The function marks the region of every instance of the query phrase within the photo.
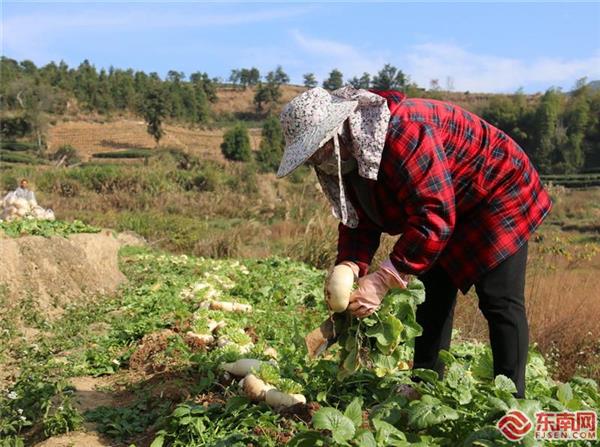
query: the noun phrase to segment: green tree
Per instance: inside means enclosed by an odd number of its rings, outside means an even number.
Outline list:
[[[154,139],[158,147],[159,141],[164,135],[162,124],[169,112],[167,99],[164,91],[159,84],[154,84],[146,93],[144,99],[142,113],[147,125],[147,131]]]
[[[98,74],[95,67],[86,59],[79,66],[75,71],[74,88],[75,89],[74,93],[78,100],[89,110],[93,110],[96,99],[95,97],[98,89]]]
[[[264,122],[261,133],[261,142],[259,148],[259,150],[256,155],[256,159],[262,171],[266,172],[271,171],[276,171],[280,162],[285,144],[283,133],[279,120],[275,115],[270,115]]]
[[[252,67],[248,72],[248,85],[252,86],[257,85],[260,80],[260,73],[258,69],[254,67]]]
[[[337,69],[333,69],[330,73],[328,78],[323,82],[323,88],[330,90],[335,90],[341,88],[343,85],[343,76],[342,72]]]
[[[530,147],[530,141],[533,131],[532,112],[521,89],[511,96],[503,95],[494,95],[480,113],[483,118],[491,124],[509,134],[520,145],[524,148]]]
[[[60,97],[57,98],[56,91],[47,84],[41,83],[37,80],[30,77],[18,77],[7,85],[6,90],[6,102],[13,105],[18,110],[22,111],[22,117],[24,121],[28,123],[29,130],[35,139],[40,153],[46,148],[46,137],[49,124],[49,113],[56,112],[62,113],[65,109],[60,104],[56,104]]]
[[[256,91],[254,98],[254,103],[256,107],[257,112],[260,112],[264,110],[264,106],[266,105],[270,107],[277,103],[277,102],[281,97],[281,93],[280,89],[279,84],[273,82],[269,82],[265,83],[259,82]]]
[[[280,85],[289,83],[290,78],[289,77],[283,70],[281,66],[277,66],[275,71],[269,72],[266,78],[267,82],[272,83],[274,83]]]
[[[312,73],[307,73],[303,75],[303,82],[304,86],[308,88],[312,88],[317,87],[318,83],[314,74]]]
[[[240,70],[236,69],[232,69],[229,77],[229,81],[235,86],[240,82],[240,77],[241,75]]]
[[[407,78],[403,72],[390,64],[385,64],[384,66],[373,79],[372,86],[374,89],[381,90],[397,90],[404,91],[407,83]]]
[[[535,148],[532,152],[532,158],[534,163],[542,173],[549,173],[553,171],[553,164],[559,164],[560,158],[556,156],[556,150],[564,141],[564,128],[560,125],[559,121],[561,109],[561,93],[555,89],[549,89],[544,94],[536,110],[534,119],[535,131]]]
[[[600,170],[600,90],[596,90],[591,92],[590,93],[590,109],[588,125],[584,144],[585,156],[585,161],[584,168],[592,170]]]
[[[208,74],[204,72],[195,72],[190,75],[190,80],[196,89],[202,89],[207,100],[212,103],[216,102],[218,98],[216,90],[215,80],[210,78]]]
[[[253,86],[258,84],[260,80],[260,71],[256,68],[253,67],[250,69],[243,68],[239,70],[239,79],[240,85],[245,88],[249,86]]]
[[[251,158],[251,148],[249,135],[247,129],[243,123],[239,122],[232,127],[232,128],[225,132],[221,146],[221,151],[226,159],[236,161],[249,161]]]
[[[353,78],[349,80],[349,84],[358,89],[369,89],[371,85],[371,79],[369,73],[364,72],[360,78],[356,77],[353,77]]]
[[[563,120],[566,128],[567,140],[567,144],[560,148],[567,171],[576,172],[582,168],[585,160],[585,139],[587,130],[590,126],[591,98],[590,91],[585,77],[577,82],[576,89],[572,91],[569,99],[566,105]]]
[[[115,107],[120,110],[132,110],[135,106],[135,83],[133,70],[123,70],[110,67],[109,72],[109,84],[113,102]]]
[[[92,98],[93,102],[92,104],[93,108],[102,114],[109,114],[114,108],[113,97],[111,93],[111,87],[109,77],[105,69],[101,69],[98,78],[97,88]]]

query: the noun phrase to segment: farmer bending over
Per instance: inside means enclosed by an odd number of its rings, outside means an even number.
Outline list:
[[[310,89],[288,102],[280,116],[287,144],[277,173],[279,177],[286,176],[303,163],[313,166],[335,217],[340,219],[337,262],[349,265],[358,277],[358,287],[351,297],[349,308],[356,317],[364,317],[376,311],[389,288],[405,287],[409,274],[416,275],[425,284],[426,300],[417,309],[417,321],[423,328],[423,334],[415,340],[414,367],[432,369],[443,375],[443,365],[438,357],[440,349],[449,349],[455,301],[459,289],[465,294],[474,284],[479,300],[479,307],[488,321],[495,375],[503,374],[515,381],[518,397],[524,397],[526,364],[528,353],[528,326],[524,303],[524,288],[528,239],[551,209],[551,202],[526,154],[510,137],[477,116],[451,103],[424,99],[411,99],[396,91],[368,91],[345,87],[330,93],[321,88]],[[368,273],[369,266],[378,247],[382,232],[400,236],[388,258],[375,272]]]

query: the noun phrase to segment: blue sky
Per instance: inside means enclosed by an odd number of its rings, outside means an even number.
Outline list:
[[[111,66],[158,72],[162,77],[170,69],[185,72],[206,71],[213,77],[227,78],[232,68],[257,66],[263,74],[281,64],[294,83],[301,83],[303,73],[313,72],[321,82],[332,68],[339,68],[347,78],[367,72],[374,74],[387,62],[401,69],[421,86],[428,86],[431,79],[438,79],[444,88],[449,77],[458,91],[512,92],[521,87],[528,92],[545,91],[550,85],[570,89],[578,78],[600,79],[600,3],[487,2],[439,3],[356,2],[352,3],[262,2],[87,2],[33,2],[4,0],[2,4],[2,54],[18,60],[29,59],[40,65],[61,59],[74,67],[87,58],[99,68]]]

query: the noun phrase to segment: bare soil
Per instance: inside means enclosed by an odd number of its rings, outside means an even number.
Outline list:
[[[0,265],[0,284],[6,286],[7,305],[22,305],[25,301],[50,318],[60,315],[64,305],[77,299],[88,298],[101,294],[113,294],[126,279],[118,267],[118,251],[125,242],[118,239],[111,231],[105,230],[96,234],[74,234],[67,238],[32,236],[0,239],[0,251],[2,258]]]
[[[72,432],[72,433],[51,437],[40,443],[36,444],[36,447],[103,447],[112,446],[116,445],[106,438],[96,432]]]

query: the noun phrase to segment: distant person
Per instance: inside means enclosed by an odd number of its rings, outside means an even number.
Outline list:
[[[528,240],[551,209],[551,201],[527,155],[508,135],[468,111],[448,102],[408,98],[399,91],[369,91],[345,87],[331,93],[321,88],[313,88],[299,95],[284,107],[281,117],[286,145],[278,172],[279,177],[286,176],[303,164],[312,165],[339,224],[337,263],[350,265],[358,278],[358,287],[351,297],[349,308],[356,317],[364,317],[375,311],[390,288],[405,287],[409,274],[416,275],[425,284],[426,300],[417,309],[417,321],[423,328],[423,334],[415,339],[414,368],[432,369],[443,375],[444,367],[439,358],[440,349],[449,349],[457,291],[465,293],[474,285],[479,299],[479,306],[488,323],[495,375],[503,374],[515,382],[518,398],[525,395],[525,373],[528,354],[528,324],[525,311],[524,292]],[[388,259],[371,274],[368,270],[383,232],[399,236]]]
[[[18,186],[14,192],[14,193],[17,198],[22,198],[27,200],[36,202],[35,196],[34,192],[29,189],[29,184],[27,179],[23,178],[24,179],[21,179],[19,187]]]

